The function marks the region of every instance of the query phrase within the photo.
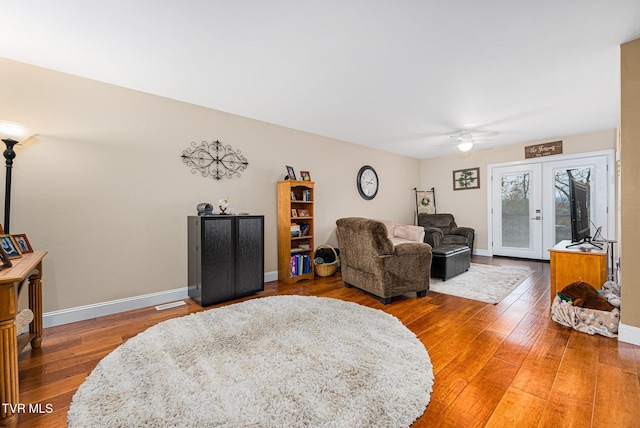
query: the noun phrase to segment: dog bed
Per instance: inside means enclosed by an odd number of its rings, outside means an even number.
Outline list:
[[[620,314],[619,309],[615,308],[611,311],[604,311],[574,306],[556,296],[551,307],[551,316],[554,321],[560,324],[591,335],[598,334],[613,338],[617,337]]]

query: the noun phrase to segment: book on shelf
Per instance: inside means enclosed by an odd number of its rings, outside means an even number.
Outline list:
[[[294,278],[293,277],[301,275],[311,273],[311,256],[307,253],[303,254],[295,254],[291,256],[290,263],[290,277]]]
[[[305,222],[302,222],[298,224],[300,228],[300,232],[299,236],[308,236],[310,229],[310,224]]]

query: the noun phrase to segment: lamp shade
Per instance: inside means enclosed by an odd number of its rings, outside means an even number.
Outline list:
[[[6,139],[13,140],[19,142],[24,141],[33,135],[34,135],[34,131],[31,129],[21,124],[17,123],[4,121],[0,121],[0,139],[4,140]]]

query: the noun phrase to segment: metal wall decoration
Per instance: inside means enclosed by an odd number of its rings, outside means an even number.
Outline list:
[[[184,163],[191,167],[193,175],[200,171],[203,177],[212,176],[215,180],[220,180],[225,177],[231,179],[235,175],[241,177],[240,171],[244,171],[248,165],[247,159],[240,154],[240,150],[233,150],[230,145],[224,145],[217,140],[210,143],[204,141],[199,144],[195,142],[191,143],[192,148],[184,150],[181,156]]]

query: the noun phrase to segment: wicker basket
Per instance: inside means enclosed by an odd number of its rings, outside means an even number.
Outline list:
[[[334,274],[337,270],[339,259],[338,255],[333,247],[327,244],[321,244],[314,250],[314,254],[313,258],[315,267],[315,271],[316,275],[323,277],[330,276]],[[330,263],[315,263],[316,253],[319,249],[324,247],[328,248],[332,250],[335,256],[335,261]]]

